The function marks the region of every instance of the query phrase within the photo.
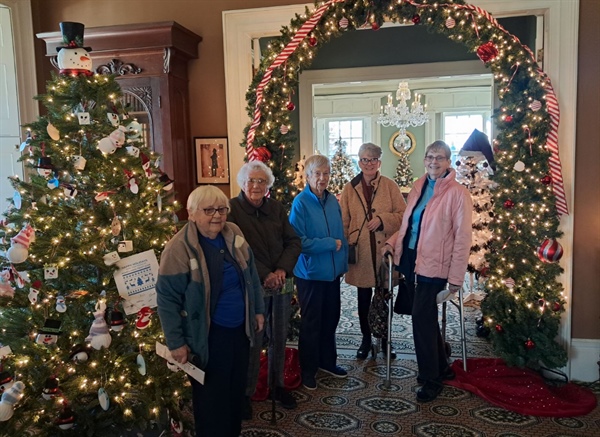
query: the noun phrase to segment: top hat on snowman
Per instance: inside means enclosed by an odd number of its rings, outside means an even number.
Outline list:
[[[56,48],[58,53],[57,60],[60,74],[66,74],[76,76],[81,74],[88,75],[92,75],[92,60],[89,54],[91,47],[84,47],[83,43],[84,33],[84,24],[75,22],[61,22],[59,25],[61,30],[63,45]]]

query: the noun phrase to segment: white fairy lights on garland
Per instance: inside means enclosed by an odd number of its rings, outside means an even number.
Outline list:
[[[555,341],[562,312],[566,303],[561,284],[555,279],[563,271],[557,262],[562,251],[556,239],[561,236],[558,226],[558,214],[567,214],[557,142],[558,104],[549,79],[535,62],[532,52],[501,26],[487,11],[459,0],[434,2],[406,0],[332,0],[317,3],[314,10],[298,15],[282,28],[280,37],[272,41],[248,92],[248,113],[253,121],[245,128],[246,139],[244,145],[248,159],[266,161],[275,172],[275,196],[289,205],[294,194],[293,175],[289,170],[291,157],[285,152],[292,146],[290,114],[295,108],[291,101],[292,91],[298,86],[298,73],[311,62],[320,46],[346,32],[360,28],[378,30],[385,20],[407,24],[422,25],[464,45],[491,69],[499,91],[500,105],[494,116],[499,132],[493,143],[498,169],[495,179],[499,186],[496,196],[494,221],[491,225],[495,236],[489,257],[488,295],[482,306],[487,324],[493,328],[491,338],[497,353],[510,364],[522,366],[543,364],[552,368],[564,366],[567,357],[563,348]],[[536,255],[540,247],[550,247],[554,256]],[[515,281],[514,287],[506,287],[505,278]],[[518,160],[524,165],[521,172],[515,165]],[[285,134],[279,130],[282,125],[289,126]]]

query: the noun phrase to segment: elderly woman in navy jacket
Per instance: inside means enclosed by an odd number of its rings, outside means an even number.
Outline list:
[[[190,361],[205,371],[204,385],[191,378],[196,436],[239,437],[241,430],[241,412],[248,370],[249,350],[257,331],[263,329],[264,321],[263,291],[257,271],[253,253],[237,225],[226,222],[230,202],[222,191],[211,185],[197,187],[189,196],[187,203],[189,221],[169,242],[162,253],[156,289],[158,310],[167,345],[174,360],[182,364]]]
[[[341,305],[340,296],[340,278],[348,269],[348,245],[345,239],[340,205],[334,195],[327,191],[331,168],[328,158],[322,155],[313,155],[305,161],[305,171],[307,184],[303,191],[294,199],[290,216],[290,222],[301,239],[302,251],[294,269],[301,313],[301,321],[298,346],[302,380],[304,387],[310,390],[316,389],[316,372],[320,370],[337,377],[347,377],[347,372],[337,365],[337,357],[335,333],[339,321]]]

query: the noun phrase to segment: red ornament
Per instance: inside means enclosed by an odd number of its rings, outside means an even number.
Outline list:
[[[561,310],[562,308],[561,304],[558,302],[554,302],[552,306],[552,310],[555,312],[557,312]]]
[[[312,36],[311,36],[308,41],[310,46],[312,47],[316,46],[318,41],[316,37]]]
[[[496,324],[495,326],[495,330],[499,333],[504,333],[504,329],[501,324]]]
[[[508,210],[513,208],[515,205],[514,201],[510,200],[512,199],[508,199],[503,203],[504,208]]]
[[[413,15],[412,20],[413,24],[417,25],[418,24],[421,22],[421,19],[419,15],[418,14],[414,14],[416,15]]]
[[[531,350],[535,348],[536,346],[535,342],[533,340],[529,339],[525,342],[525,347],[529,350]]]
[[[507,115],[504,120],[509,123],[512,122],[513,118],[512,115]]]
[[[272,155],[270,151],[265,147],[259,147],[255,149],[258,156],[258,159],[263,162],[266,162],[270,160]]]
[[[552,182],[552,177],[549,175],[543,176],[545,177],[540,178],[540,182],[544,185],[550,185]]]
[[[483,44],[477,49],[477,56],[485,63],[494,60],[498,55],[498,50],[492,42],[487,43]]]
[[[295,106],[293,102],[289,101],[286,106],[286,107],[289,111],[293,111],[295,110]]]
[[[376,31],[380,29],[380,25],[376,22],[372,22],[371,25],[372,30]]]
[[[561,245],[557,241],[553,239],[545,239],[541,245],[537,248],[536,253],[539,259],[544,262],[555,262],[559,261],[563,254],[563,249]]]
[[[538,301],[538,305],[541,307],[543,307],[545,303],[544,299],[539,299]]]

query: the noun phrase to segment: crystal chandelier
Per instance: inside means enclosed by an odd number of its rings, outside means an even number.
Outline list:
[[[410,111],[407,105],[407,101],[411,99],[411,93],[407,82],[400,82],[396,95],[396,99],[398,102],[395,107],[392,103],[392,95],[388,94],[388,100],[386,105],[381,107],[381,111],[376,122],[384,127],[395,126],[399,128],[399,139],[407,138],[406,131],[407,127],[411,126],[415,127],[420,126],[429,121],[429,114],[425,112],[425,108],[421,101],[421,95],[417,94],[414,101],[411,104]]]

